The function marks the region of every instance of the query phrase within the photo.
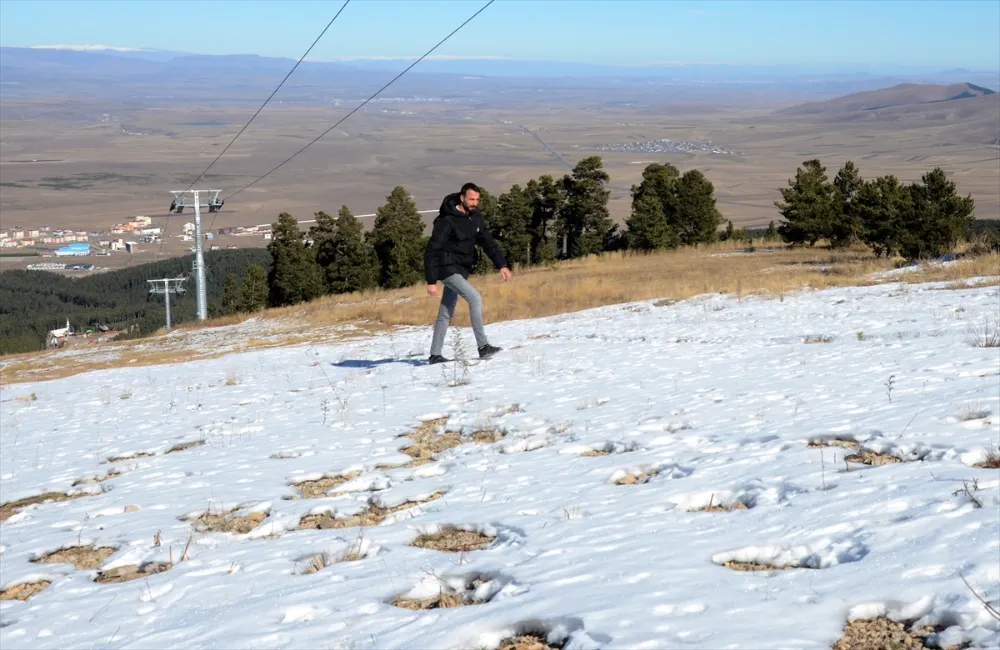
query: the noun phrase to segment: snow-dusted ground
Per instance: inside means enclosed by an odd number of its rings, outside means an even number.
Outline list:
[[[998,287],[940,290],[942,283],[825,290],[769,300],[705,296],[663,307],[650,301],[537,320],[489,325],[492,342],[507,348],[493,360],[469,367],[468,384],[450,385],[455,367],[417,367],[430,341],[427,327],[347,343],[264,350],[177,365],[111,370],[6,388],[0,398],[0,503],[46,492],[93,492],[94,496],[27,507],[0,524],[0,588],[43,579],[53,583],[28,601],[0,601],[0,648],[490,648],[513,632],[541,627],[573,648],[822,648],[839,637],[847,617],[884,613],[946,628],[939,642],[998,647],[1000,628],[960,580],[960,573],[987,600],[1000,603],[1000,471],[972,467],[1000,437],[1000,349],[970,346],[969,329],[1000,310]],[[449,430],[497,427],[507,435],[495,444],[469,442],[442,453],[436,462],[412,468],[375,469],[407,462],[402,435],[422,421],[444,415]],[[100,568],[174,559],[173,569],[119,585],[94,583],[97,571],[30,560],[78,543],[118,548]],[[373,497],[388,507],[444,491],[442,498],[392,514],[381,524],[361,529],[295,530],[301,517],[326,509],[347,517]],[[493,579],[479,592],[491,602],[452,609],[411,611],[388,604],[396,595],[421,596],[476,572]],[[462,555],[408,546],[418,533],[458,525],[497,536],[490,548]],[[267,515],[250,534],[194,533],[187,560],[177,562],[194,529],[186,516],[237,507]],[[845,447],[809,447],[809,441],[839,437],[912,461],[845,471]],[[297,493],[288,483],[347,470],[362,473],[320,499],[283,499]],[[345,551],[360,537],[367,557],[302,574],[308,556]],[[721,565],[730,559],[800,565],[784,572],[737,572]],[[688,512],[693,507],[739,499],[751,508],[729,512]],[[617,485],[618,478],[659,469],[647,483]],[[104,482],[71,486],[114,469],[124,472]],[[973,478],[980,507],[957,489]],[[166,455],[177,444],[193,441],[204,445]],[[614,452],[603,456],[582,455],[596,447]],[[108,458],[152,454],[108,464]]]

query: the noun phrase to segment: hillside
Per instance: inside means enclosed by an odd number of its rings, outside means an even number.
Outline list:
[[[878,90],[855,93],[827,100],[802,104],[777,110],[774,114],[793,116],[837,116],[858,111],[871,111],[905,106],[937,104],[995,95],[995,91],[969,83],[961,83],[949,85],[906,83]]]
[[[155,647],[495,649],[512,636],[536,635],[547,642],[517,648],[590,650],[618,648],[830,647],[850,620],[888,616],[929,634],[930,647],[996,648],[1000,628],[959,575],[987,601],[997,605],[1000,476],[984,467],[987,445],[1000,439],[997,349],[974,346],[969,328],[996,311],[997,287],[887,284],[787,294],[781,300],[708,294],[668,305],[652,300],[490,326],[491,338],[506,349],[489,362],[428,367],[419,363],[428,341],[424,327],[352,341],[253,351],[175,365],[122,369],[0,388],[0,480],[3,535],[0,550],[0,647],[29,648]]]

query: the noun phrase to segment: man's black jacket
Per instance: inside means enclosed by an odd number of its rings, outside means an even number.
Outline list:
[[[424,267],[427,284],[433,284],[456,273],[461,274],[463,278],[467,278],[475,265],[475,247],[478,243],[498,269],[508,266],[507,261],[493,240],[481,212],[477,208],[466,214],[458,210],[459,194],[455,193],[445,197],[440,208],[439,214],[434,220],[432,234],[424,252]]]

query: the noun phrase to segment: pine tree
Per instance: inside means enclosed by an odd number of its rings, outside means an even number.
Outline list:
[[[633,201],[632,213],[626,222],[628,243],[628,249],[647,251],[676,248],[680,242],[675,231],[668,226],[660,200],[656,194],[651,192],[640,193],[638,200]]]
[[[272,226],[272,239],[267,248],[272,257],[271,271],[268,283],[270,291],[269,302],[272,307],[295,304],[313,299],[323,294],[325,290],[322,271],[316,262],[313,250],[306,247],[303,234],[293,216],[283,212]]]
[[[779,239],[779,236],[774,220],[771,220],[765,233],[764,238],[765,240],[772,241]]]
[[[315,221],[314,225],[309,229],[308,236],[312,241],[312,247],[316,261],[327,277],[330,265],[334,263],[336,256],[333,240],[335,227],[333,217],[322,211],[314,213]],[[329,282],[326,282],[326,292],[330,292]]]
[[[904,222],[900,248],[901,254],[907,259],[918,259],[938,257],[950,251],[960,239],[968,226],[974,219],[974,201],[971,196],[961,197],[957,194],[956,184],[949,180],[942,168],[934,168],[931,172],[925,173],[920,182],[909,185],[910,209]]]
[[[794,181],[790,179],[787,188],[778,188],[784,202],[776,201],[775,205],[785,220],[777,229],[787,243],[814,245],[819,239],[830,236],[834,214],[838,209],[835,205],[834,187],[828,180],[825,168],[816,158],[805,162],[802,167],[797,169]]]
[[[500,195],[496,217],[491,226],[491,233],[505,257],[510,264],[527,265],[531,262],[532,235],[529,231],[533,214],[532,197],[516,183],[506,192]]]
[[[656,210],[665,230],[663,234],[653,238],[665,248],[675,248],[681,244],[680,234],[681,229],[677,219],[676,186],[680,178],[680,174],[677,168],[670,164],[651,163],[643,170],[641,183],[631,187],[632,201],[632,215],[640,214],[640,222],[645,221],[652,226],[652,210]]]
[[[602,162],[600,156],[591,156],[580,161],[574,168],[571,176],[564,176],[563,182],[566,192],[566,204],[559,219],[558,231],[563,239],[563,256],[573,258],[598,253],[606,249],[614,237],[616,228],[608,209],[608,201],[611,193],[606,187],[609,177],[602,167]]]
[[[556,182],[551,175],[541,175],[537,181],[533,179],[526,184],[525,193],[532,203],[532,213],[528,230],[531,252],[530,263],[541,264],[553,259],[556,255],[556,233],[554,226],[565,207],[566,199],[565,190],[561,182]]]
[[[495,233],[498,214],[498,199],[490,193],[487,188],[480,186],[480,195],[478,208],[491,232],[496,237]],[[492,263],[478,245],[474,250],[474,258],[475,262],[472,273],[479,275],[487,274],[494,270]],[[497,241],[498,247],[501,242]]]
[[[691,245],[716,242],[718,228],[722,221],[722,216],[715,206],[714,185],[697,169],[685,173],[674,185],[674,223],[681,244]]]
[[[903,221],[911,210],[909,205],[910,199],[908,188],[900,184],[894,175],[887,175],[863,183],[852,199],[852,209],[860,224],[860,239],[873,250],[877,257],[889,257],[898,252],[901,242]]]
[[[266,308],[269,294],[267,272],[261,265],[252,264],[247,267],[240,294],[238,311],[244,313],[253,313]]]
[[[396,186],[387,197],[387,203],[378,209],[373,228],[369,234],[368,239],[376,254],[380,265],[379,284],[382,288],[391,289],[414,285],[423,279],[423,252],[426,241],[423,222],[412,198],[403,186]]]
[[[835,204],[838,208],[834,211],[829,234],[831,247],[840,248],[848,246],[860,235],[861,225],[853,205],[856,196],[864,182],[857,168],[852,161],[847,161],[837,174],[833,182],[835,190]]]
[[[237,276],[234,273],[230,272],[226,274],[223,286],[223,292],[221,300],[220,310],[222,315],[229,315],[234,314],[240,311],[240,293]]]
[[[326,269],[326,280],[331,293],[344,293],[368,290],[378,286],[379,272],[378,260],[373,249],[364,239],[364,231],[361,223],[345,205],[341,207],[334,225],[330,245],[332,260]]]

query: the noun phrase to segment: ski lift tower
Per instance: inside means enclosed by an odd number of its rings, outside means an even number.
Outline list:
[[[149,293],[154,294],[164,294],[165,298],[166,316],[166,329],[170,331],[171,325],[171,319],[170,296],[171,293],[182,295],[186,293],[182,283],[187,278],[181,277],[176,278],[170,278],[147,280],[150,285]]]
[[[202,232],[201,213],[201,208],[206,206],[211,213],[218,212],[224,203],[219,197],[222,191],[218,189],[202,190],[170,191],[175,196],[168,211],[177,214],[181,214],[185,207],[193,207],[195,215],[195,261],[194,266],[196,282],[197,307],[198,319],[203,321],[207,319],[207,295],[205,283],[205,271],[203,255],[203,246],[204,236]],[[208,196],[207,202],[202,203],[201,198]],[[188,194],[192,195],[190,200]]]

